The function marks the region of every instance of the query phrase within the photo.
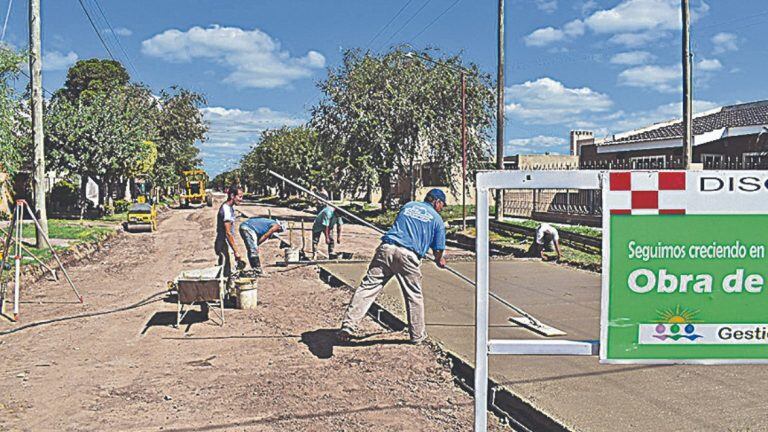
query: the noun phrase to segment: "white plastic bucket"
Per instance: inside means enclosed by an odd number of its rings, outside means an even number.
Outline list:
[[[235,281],[234,287],[236,291],[237,301],[237,307],[240,309],[255,309],[257,305],[257,282],[255,278],[243,278]]]
[[[256,309],[257,305],[257,292],[256,283],[250,284],[239,287],[238,292],[238,309]]]
[[[296,248],[286,248],[284,249],[285,253],[285,262],[296,262],[300,261],[300,249]]]

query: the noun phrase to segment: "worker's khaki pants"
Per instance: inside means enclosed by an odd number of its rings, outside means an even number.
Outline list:
[[[352,332],[360,321],[364,318],[368,310],[392,276],[396,277],[400,285],[405,301],[409,324],[410,337],[412,341],[419,342],[426,338],[426,331],[424,317],[424,307],[421,284],[422,276],[420,268],[420,260],[414,252],[399,246],[382,243],[377,249],[364,278],[355,292],[343,318],[342,329]]]

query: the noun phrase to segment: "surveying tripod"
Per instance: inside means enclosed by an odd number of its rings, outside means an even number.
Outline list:
[[[39,263],[57,279],[56,272],[31,253],[23,244],[23,225],[25,213],[32,219],[38,231],[42,231],[40,223],[25,200],[17,200],[12,220],[3,245],[2,262],[0,262],[0,315],[4,315],[8,284],[1,281],[9,257],[8,253],[11,246],[13,246],[13,253],[12,258],[14,262],[13,321],[18,322],[19,318],[20,285],[22,258],[22,253],[25,252]],[[80,303],[83,303],[83,298],[79,293],[50,242],[47,234],[43,233],[42,237],[63,274],[75,293]]]

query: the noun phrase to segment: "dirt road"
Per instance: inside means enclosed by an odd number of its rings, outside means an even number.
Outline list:
[[[404,344],[407,334],[388,334],[368,320],[364,330],[373,336],[346,346],[334,346],[332,335],[351,293],[323,285],[314,266],[288,269],[268,267],[268,276],[260,280],[257,311],[226,310],[226,326],[218,327],[196,314],[179,330],[168,325],[175,320],[175,304],[160,300],[140,308],[113,314],[46,325],[0,337],[0,430],[13,431],[68,430],[72,431],[115,430],[213,431],[226,430],[291,431],[466,431],[472,428],[472,399],[453,384],[450,374],[429,347]],[[23,323],[132,304],[165,289],[166,283],[183,269],[207,267],[215,263],[212,250],[215,210],[208,208],[197,210],[174,210],[163,215],[157,234],[119,235],[89,262],[69,269],[87,303],[83,305],[70,303],[75,297],[66,285],[44,281],[24,288],[21,309]],[[360,227],[348,227],[350,244],[342,244],[344,250],[370,255],[376,245],[375,234]],[[279,259],[278,245],[273,240],[264,247],[262,256],[268,265]],[[248,214],[267,214],[264,209],[250,208]],[[13,328],[12,324],[0,323],[0,331]],[[493,420],[494,431],[505,428]]]

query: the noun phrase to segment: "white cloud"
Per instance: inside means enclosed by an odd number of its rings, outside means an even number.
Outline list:
[[[681,27],[679,0],[626,0],[611,9],[599,10],[585,20],[588,26],[597,33],[626,33],[659,29],[668,30],[677,29]]]
[[[556,11],[558,7],[557,0],[535,0],[536,5],[538,9],[544,12],[548,13],[552,13]]]
[[[618,84],[626,86],[649,89],[664,93],[680,92],[682,84],[682,67],[678,65],[661,66],[657,65],[643,65],[630,68],[621,72],[618,77]],[[695,64],[695,68],[702,73],[697,77],[706,79],[711,77],[711,72],[718,71],[724,67],[718,59],[703,59]]]
[[[719,54],[724,53],[730,51],[738,51],[739,48],[737,44],[738,40],[736,35],[731,33],[721,32],[712,37],[711,41],[714,45],[714,49],[713,54]]]
[[[647,63],[652,61],[656,58],[654,55],[646,51],[632,51],[626,52],[619,53],[613,56],[609,61],[614,64],[627,65],[638,65]]]
[[[208,133],[209,139],[203,146],[215,146],[221,148],[234,148],[236,144],[245,141],[250,142],[259,136],[265,129],[287,126],[297,126],[303,123],[302,120],[288,114],[276,111],[266,107],[261,107],[252,111],[221,107],[206,107],[201,109],[204,118],[211,128]],[[235,144],[235,145],[222,145],[224,144]]]
[[[287,113],[279,112],[266,107],[258,108],[254,110],[243,110],[235,108],[217,107],[207,107],[200,110],[209,126],[208,139],[199,145],[202,151],[201,156],[204,160],[206,169],[212,172],[220,172],[231,167],[259,141],[262,132],[267,129],[285,126],[297,126],[303,124],[305,121]]]
[[[682,102],[674,102],[657,106],[655,109],[633,112],[628,114],[621,111],[617,114],[609,126],[609,129],[616,133],[627,132],[639,128],[650,126],[657,123],[682,119]],[[698,113],[710,110],[718,107],[719,105],[711,101],[699,100],[693,100],[693,109],[694,113]]]
[[[525,153],[529,154],[552,153],[560,153],[567,150],[567,139],[560,137],[539,135],[528,138],[522,138],[510,139],[505,147],[505,154],[514,154]]]
[[[577,19],[572,21],[568,23],[563,27],[563,31],[567,36],[572,37],[576,37],[581,36],[585,33],[586,27],[585,23],[582,21]]]
[[[113,30],[117,36],[127,37],[133,35],[133,31],[131,29],[124,27],[118,27],[114,29],[106,29],[102,30],[105,33],[112,33]]]
[[[680,10],[680,0],[624,0],[611,9],[597,10],[584,19],[583,25],[598,34],[613,34],[612,42],[630,46],[640,46],[642,40],[648,41],[657,40],[659,33],[681,29]],[[710,6],[703,0],[698,0],[691,11],[692,22],[708,12]],[[539,34],[538,40],[541,44],[535,46],[540,46],[561,41],[565,37],[557,38],[552,37],[548,39],[542,38],[543,34]],[[553,35],[565,31],[552,27],[548,27],[548,34]],[[589,2],[584,4],[588,11],[597,4]],[[529,35],[526,40],[534,35],[544,29],[538,29]],[[581,34],[568,34],[573,38]]]
[[[616,34],[609,39],[609,42],[615,44],[624,46],[628,48],[636,48],[645,46],[657,40],[664,39],[668,39],[671,33],[664,31],[648,31],[650,32],[636,33],[628,33]]]
[[[634,87],[647,88],[666,93],[679,90],[678,81],[682,80],[681,67],[676,65],[668,66],[647,65],[627,69],[620,73],[618,78],[619,84]]]
[[[564,39],[565,35],[563,31],[552,27],[547,27],[536,30],[524,38],[526,45],[539,47],[548,45],[552,43],[560,41]]]
[[[47,71],[66,70],[78,60],[78,56],[74,51],[70,51],[66,54],[56,51],[48,51],[43,54],[42,63],[43,70]]]
[[[223,80],[238,87],[272,88],[285,86],[296,80],[311,77],[313,70],[325,67],[325,57],[317,51],[308,51],[304,57],[292,57],[290,53],[282,49],[279,42],[259,29],[245,30],[235,27],[221,27],[216,25],[208,28],[193,27],[186,31],[174,29],[168,30],[142,42],[142,52],[147,55],[175,62],[190,62],[195,59],[209,60],[228,68],[232,72]]]
[[[717,59],[703,59],[695,65],[702,71],[714,71],[722,69],[722,63]]]
[[[581,14],[585,16],[589,14],[595,10],[599,8],[599,7],[598,3],[594,0],[588,0],[583,3],[584,4],[579,5],[579,4],[576,5],[581,12]]]
[[[506,101],[505,110],[507,114],[532,124],[543,124],[558,123],[565,124],[579,121],[584,114],[604,112],[610,109],[613,103],[607,95],[595,91],[587,87],[579,88],[567,88],[562,83],[547,77],[531,81],[509,87],[505,89]]]

